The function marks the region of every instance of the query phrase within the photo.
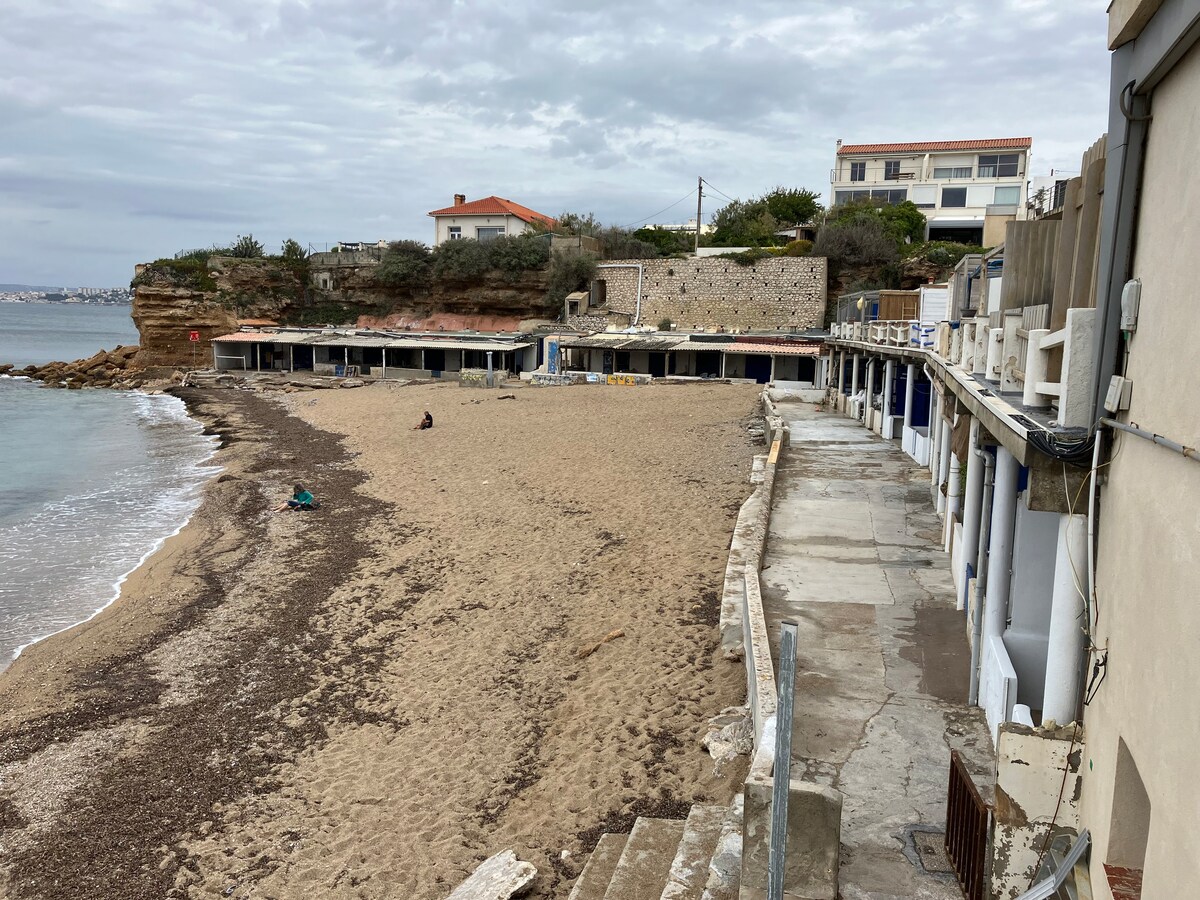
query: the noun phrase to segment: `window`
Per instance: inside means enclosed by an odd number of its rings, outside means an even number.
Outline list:
[[[887,160],[884,164],[884,174],[885,180],[892,180],[897,179],[900,173],[900,160]]]
[[[907,189],[875,189],[870,192],[870,198],[874,201],[881,201],[890,205],[904,202],[907,198]]]
[[[934,167],[932,176],[936,179],[964,178],[969,178],[973,175],[971,167]]]
[[[841,205],[845,203],[862,200],[870,198],[871,192],[867,190],[840,190],[835,192],[835,206]]]
[[[967,189],[964,187],[948,188],[942,188],[941,203],[942,208],[962,208],[966,207],[966,201]]]
[[[1020,201],[1020,186],[1007,186],[1005,187],[996,187],[994,194],[994,203],[998,205],[1017,205]]]
[[[1019,154],[1005,154],[1001,155],[980,155],[978,159],[978,177],[1015,177],[1018,173]]]
[[[476,227],[477,238],[480,242],[489,241],[505,234],[505,229],[502,225],[498,227]]]
[[[461,226],[450,226],[448,229],[448,233],[447,240],[456,240],[461,239]]]
[[[866,162],[852,162],[850,166],[850,181],[864,181],[865,179]]]

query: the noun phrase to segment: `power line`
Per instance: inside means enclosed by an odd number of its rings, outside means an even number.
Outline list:
[[[703,183],[707,186],[730,202],[737,202],[736,200],[714,186],[706,179]]]
[[[642,219],[620,227],[627,229],[648,221],[668,211],[696,194],[696,189],[693,189],[684,196],[667,207]]]

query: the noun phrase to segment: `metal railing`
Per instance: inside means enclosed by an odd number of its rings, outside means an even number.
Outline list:
[[[989,830],[990,807],[984,802],[956,750],[951,750],[947,806],[945,846],[950,861],[967,900],[984,900],[984,878],[988,860],[987,849]]]

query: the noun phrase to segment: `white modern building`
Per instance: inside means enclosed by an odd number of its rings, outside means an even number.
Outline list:
[[[890,204],[911,201],[927,216],[929,239],[993,246],[1003,242],[1005,223],[1024,216],[1032,138],[1012,138],[902,143],[844,144],[838,140],[835,165],[831,173],[832,206],[863,199]]]
[[[469,202],[463,194],[455,194],[453,206],[432,211],[427,214],[435,219],[434,247],[446,241],[466,238],[485,241],[506,235],[515,236],[530,230],[536,221],[548,227],[553,227],[556,222],[553,218],[501,197],[493,196]]]

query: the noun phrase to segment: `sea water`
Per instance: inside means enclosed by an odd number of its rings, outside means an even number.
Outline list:
[[[171,396],[102,390],[48,389],[22,378],[0,377],[0,669],[32,642],[90,618],[114,600],[125,577],[169,537],[181,529],[200,502],[202,485],[217,471],[211,463],[216,439],[202,434],[202,426],[189,417],[181,401]],[[30,304],[0,304],[0,360],[20,364],[89,356],[102,347],[136,343],[128,308],[108,308],[99,316],[95,308],[48,307]],[[48,334],[38,326],[49,323],[61,330]]]

